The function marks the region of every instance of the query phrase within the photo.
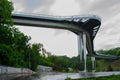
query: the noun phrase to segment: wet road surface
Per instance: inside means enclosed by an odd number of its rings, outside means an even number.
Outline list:
[[[79,78],[90,77],[94,77],[103,76],[114,75],[112,74],[117,75],[119,75],[120,73],[120,72],[99,72],[91,73],[93,72],[90,73],[86,72],[88,73],[83,72],[77,73],[63,73],[49,72],[44,72],[40,73],[31,75],[25,74],[26,75],[22,74],[14,74],[10,76],[11,75],[5,75],[1,76],[0,74],[0,80],[64,80],[68,77],[72,78],[73,79]]]

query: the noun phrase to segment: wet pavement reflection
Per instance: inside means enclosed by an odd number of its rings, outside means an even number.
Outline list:
[[[10,80],[40,80],[40,75],[38,74],[32,74],[34,75],[23,76],[12,79]]]
[[[89,72],[84,73],[86,72],[74,73],[65,73],[51,72],[40,72],[42,73],[32,74],[34,75],[24,74],[12,74],[11,76],[9,75],[4,75],[1,77],[0,75],[0,80],[64,80],[68,77],[72,78],[73,79],[79,78],[90,77],[94,77],[103,76],[114,75],[112,74],[117,75],[119,74],[120,76],[120,72],[97,72],[93,73],[91,72],[87,73]]]

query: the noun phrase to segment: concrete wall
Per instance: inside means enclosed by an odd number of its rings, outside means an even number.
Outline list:
[[[52,71],[52,67],[44,66],[40,65],[38,65],[37,69],[38,67],[39,71],[45,72],[49,72]]]
[[[5,66],[0,66],[0,74],[5,74],[18,73],[32,73],[32,70],[25,68],[18,68]]]

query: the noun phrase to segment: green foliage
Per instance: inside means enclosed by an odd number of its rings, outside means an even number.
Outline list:
[[[12,38],[10,37],[12,37],[12,33],[10,32],[11,30],[12,25],[13,27],[13,22],[11,18],[11,13],[13,9],[12,4],[13,3],[6,1],[8,0],[0,0],[0,43],[9,44],[13,43],[12,42]]]
[[[70,79],[72,78],[68,77],[64,80],[72,80]]]
[[[87,56],[87,70],[90,71],[92,70],[92,65],[91,56]]]
[[[97,71],[120,71],[120,62],[119,64],[120,59],[118,60],[104,60],[106,59],[100,60],[101,59],[97,60]],[[120,48],[118,47],[119,48],[115,48],[108,50],[102,50],[96,51],[101,54],[103,54],[107,55],[105,54],[109,55],[120,56]]]
[[[70,67],[76,70],[79,70],[80,66],[80,62],[79,59],[80,61],[79,56],[75,57],[72,57],[70,60]]]
[[[68,70],[68,69],[70,62],[68,61],[70,61],[68,57],[64,56],[59,56],[51,55],[53,56],[49,56],[49,60],[54,64],[53,67],[53,69],[57,71],[61,71]]]
[[[13,22],[11,17],[12,13],[11,13],[13,9],[12,3],[7,0],[0,0],[0,26],[8,27],[13,25]]]
[[[73,69],[72,70],[72,72],[80,70],[80,68],[83,66],[79,64],[81,63],[80,62],[79,59],[80,61],[79,56],[74,57],[70,58],[66,56],[58,56],[52,55],[47,58],[51,61],[50,62],[54,63],[53,64],[53,70],[57,71],[61,71],[65,72],[69,71],[69,68]]]
[[[116,48],[115,48],[108,50],[102,50],[96,51],[101,54],[105,54],[117,56],[120,56],[120,47]]]

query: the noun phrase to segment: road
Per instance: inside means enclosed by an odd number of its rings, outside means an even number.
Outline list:
[[[22,74],[14,74],[10,76],[11,75],[4,75],[1,77],[0,75],[0,80],[64,80],[68,77],[72,78],[73,79],[79,78],[90,77],[94,77],[103,76],[114,75],[112,74],[117,75],[119,75],[120,73],[120,72],[102,72],[88,73],[83,72],[77,73],[63,73],[49,72],[45,73],[47,72],[44,72],[40,73],[31,75],[25,74],[26,75]]]
[[[22,76],[27,77],[31,75],[32,74],[18,74],[14,73],[16,74],[0,74],[0,80],[12,80],[17,78],[24,77]],[[23,78],[23,80],[24,80],[24,79]]]

